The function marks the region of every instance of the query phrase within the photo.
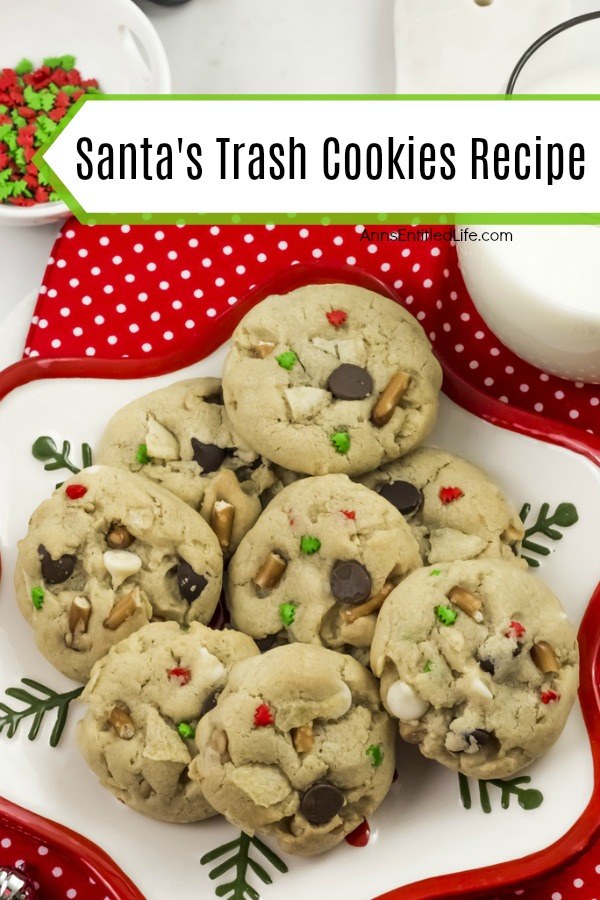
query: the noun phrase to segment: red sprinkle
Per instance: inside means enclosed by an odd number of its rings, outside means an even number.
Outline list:
[[[560,695],[556,691],[552,690],[547,690],[542,693],[540,699],[542,703],[546,705],[551,702],[560,700]]]
[[[180,686],[185,686],[191,681],[191,671],[187,668],[179,667],[175,667],[168,671],[168,676],[171,681],[178,681]]]
[[[509,629],[506,633],[506,637],[511,638],[518,639],[522,637],[526,632],[526,628],[520,623],[516,621],[511,620]]]
[[[70,484],[65,488],[65,492],[68,497],[73,500],[81,499],[87,492],[88,489],[83,485],[79,484]]]
[[[345,838],[346,842],[352,846],[357,847],[364,847],[369,843],[370,837],[370,827],[368,822],[366,819],[349,834]]]
[[[464,496],[462,489],[458,487],[441,487],[439,493],[439,498],[443,504],[447,504]]]
[[[348,519],[351,520],[355,520],[356,518],[356,511],[354,510],[341,510],[342,514]]]
[[[325,314],[331,325],[337,328],[344,324],[347,319],[347,313],[342,310],[333,310]]]
[[[254,725],[257,727],[266,727],[274,724],[275,720],[274,716],[267,704],[261,704],[256,709],[254,713]]]

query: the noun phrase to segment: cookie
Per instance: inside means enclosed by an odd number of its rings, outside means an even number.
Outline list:
[[[98,457],[100,463],[124,468],[131,472],[139,473],[172,492],[202,514],[216,532],[225,555],[230,555],[261,513],[261,494],[274,485],[275,479],[268,462],[259,456],[234,434],[222,401],[220,380],[215,378],[199,378],[175,383],[132,402],[117,412],[110,421],[101,439]]]
[[[314,643],[356,655],[366,663],[378,612],[385,596],[408,572],[421,565],[417,543],[401,514],[387,501],[341,473],[302,479],[283,489],[268,505],[258,522],[244,538],[230,564],[226,589],[232,623],[240,630],[258,639],[270,638],[274,642]]]
[[[169,492],[140,477],[109,466],[93,466],[70,478],[33,512],[27,536],[19,543],[15,582],[18,603],[26,619],[33,626],[38,647],[50,662],[64,674],[79,681],[87,681],[92,667],[116,643],[154,618],[173,619],[180,623],[209,622],[219,599],[222,577],[222,556],[216,536],[199,514]]]
[[[289,470],[310,474],[339,473],[361,474],[402,456],[420,444],[431,431],[437,414],[441,372],[421,325],[405,310],[392,300],[358,287],[342,284],[308,285],[283,296],[272,295],[249,311],[233,333],[233,345],[224,365],[223,388],[225,403],[234,427],[257,452]]]
[[[103,786],[128,806],[156,819],[172,822],[194,822],[216,814],[204,796],[198,782],[188,777],[189,767],[197,752],[194,736],[199,721],[214,705],[227,680],[229,671],[235,663],[259,653],[252,639],[233,631],[215,631],[193,621],[186,631],[173,621],[147,625],[123,640],[96,664],[82,698],[88,705],[87,714],[78,724],[78,743],[84,758]]]
[[[381,697],[386,708],[399,722],[400,737],[418,745],[422,754],[470,777],[485,779],[511,777],[548,750],[561,733],[576,696],[578,681],[578,649],[575,631],[554,594],[541,580],[506,561],[483,559],[444,564],[419,570],[408,577],[387,599],[379,615],[371,652],[372,671],[381,678]]]
[[[394,768],[394,725],[380,704],[376,681],[354,658],[313,646],[296,644],[282,647],[235,665],[215,708],[201,720],[196,736],[199,752],[190,769],[190,777],[198,780],[207,800],[231,822],[249,834],[260,833],[275,837],[284,852],[310,856],[333,848],[379,806],[391,784]]]
[[[388,464],[360,479],[362,483],[376,491],[395,506],[406,517],[419,544],[422,557],[426,564],[484,557],[499,558],[516,561],[519,541],[523,538],[524,529],[518,514],[499,489],[482,470],[462,458],[432,447],[421,447],[400,460]]]

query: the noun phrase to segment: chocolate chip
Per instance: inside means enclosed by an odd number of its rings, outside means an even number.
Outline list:
[[[475,729],[467,735],[467,738],[473,738],[480,747],[484,746],[489,743],[492,737],[491,733],[482,729]]]
[[[330,375],[327,384],[327,388],[336,398],[344,400],[360,400],[371,394],[373,387],[373,381],[368,371],[360,366],[344,363],[334,370]]]
[[[113,524],[106,536],[106,542],[109,547],[113,549],[126,549],[132,544],[135,539],[133,535],[130,534],[125,526],[118,524]]]
[[[201,708],[200,715],[200,719],[209,712],[216,707],[218,698],[219,698],[221,691],[219,690],[215,690],[208,695],[204,701]]]
[[[54,560],[43,544],[38,546],[38,554],[41,561],[41,571],[44,581],[48,584],[60,584],[67,580],[72,574],[77,561],[77,556],[70,554],[65,554]]]
[[[304,816],[311,824],[320,825],[327,823],[341,810],[345,802],[344,794],[337,788],[327,783],[322,782],[311,786],[301,799],[300,810]]]
[[[261,653],[265,652],[273,648],[276,644],[278,635],[275,633],[260,639],[255,639],[255,642]]]
[[[223,462],[226,456],[226,450],[213,444],[204,443],[193,437],[191,441],[193,452],[193,460],[202,468],[204,473],[209,473],[217,470]]]
[[[182,598],[189,603],[194,602],[201,594],[208,582],[205,577],[196,573],[187,561],[182,560],[176,567],[179,591]]]
[[[423,492],[410,482],[400,480],[385,484],[378,490],[380,495],[398,509],[401,514],[405,516],[409,516],[414,514],[421,509],[424,499]]]
[[[481,669],[486,672],[493,676],[495,673],[495,666],[493,661],[489,657],[484,659],[478,659],[478,662]]]
[[[331,592],[339,602],[350,604],[356,604],[364,602],[371,594],[371,578],[366,568],[360,563],[355,560],[339,560],[334,563],[331,573],[330,580]]]

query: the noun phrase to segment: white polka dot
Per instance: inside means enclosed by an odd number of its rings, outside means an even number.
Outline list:
[[[266,261],[267,257],[265,253],[259,253],[256,258],[257,258],[257,261],[261,263]]]
[[[164,232],[160,231],[156,231],[154,235],[155,239],[160,241],[164,239]]]
[[[159,321],[161,317],[159,311],[155,311],[151,313],[150,318],[151,320],[155,322]]]
[[[355,226],[355,232],[359,234],[362,234],[365,229],[365,226],[361,224]]]
[[[600,864],[599,864],[595,866],[595,872],[598,874],[600,874]]]
[[[498,348],[494,347],[490,349],[490,355],[494,356],[495,357],[499,356],[500,352],[500,351]]]
[[[306,228],[301,228],[299,232],[299,236],[302,238],[307,238],[309,235],[309,230]]]
[[[230,296],[227,301],[228,303],[228,305],[232,306],[236,304],[238,298],[234,296]]]
[[[438,247],[433,247],[430,252],[431,252],[431,256],[437,257],[438,256],[439,256],[441,251],[440,250]]]
[[[51,346],[55,349],[56,349],[60,348],[61,344],[61,340],[56,338],[51,341]]]
[[[419,311],[417,314],[416,318],[420,321],[424,320],[426,316],[426,313],[423,311]]]
[[[245,274],[246,270],[245,266],[241,265],[237,265],[236,268],[236,273],[240,275],[241,275]]]
[[[147,301],[149,295],[145,292],[141,292],[140,294],[139,292],[137,299],[142,302],[143,302]]]
[[[385,262],[387,263],[382,263],[380,268],[382,272],[386,272],[390,270],[391,266],[390,263]]]
[[[88,257],[87,256],[88,254],[88,250],[84,248],[82,248],[78,250],[78,255],[82,258]]]
[[[165,281],[161,281],[159,284],[159,288],[164,291],[168,290],[169,288],[169,282]]]
[[[204,292],[200,289],[195,289],[194,292],[194,297],[199,299],[203,297],[204,296]]]
[[[268,231],[272,231],[275,229],[275,225],[271,223],[267,223],[264,228]]]
[[[584,383],[579,381],[576,381],[575,383],[575,387],[579,389],[584,387]]]
[[[442,301],[438,299],[436,302],[436,308],[439,310],[441,310],[443,306],[443,305]]]
[[[62,876],[63,872],[62,868],[58,866],[57,866],[52,869],[52,875],[57,878]]]
[[[413,265],[412,270],[414,273],[418,273],[420,269],[420,265],[421,264],[417,263]]]
[[[145,352],[150,352],[152,349],[152,345],[148,343],[143,343],[142,346],[142,350]]]
[[[177,310],[182,308],[182,303],[180,300],[176,300],[172,302],[172,308]]]
[[[505,367],[505,372],[508,374],[513,374],[514,372],[514,367],[510,365],[509,365]]]
[[[10,838],[3,838],[0,842],[0,846],[1,846],[5,849],[11,848],[10,847],[12,843],[12,842]]]
[[[462,321],[467,322],[470,320],[470,314],[466,312],[463,312],[460,317]]]
[[[598,406],[600,403],[600,399],[597,397],[592,397],[590,400],[590,404],[593,406]]]
[[[551,900],[562,900],[562,894],[559,892],[553,892],[551,896]]]
[[[508,397],[504,395],[503,395],[499,397],[499,400],[504,403],[508,403]]]
[[[102,236],[99,240],[100,245],[103,246],[107,246],[110,242],[109,238],[106,236]]]
[[[482,331],[479,331],[475,332],[475,338],[479,340],[483,339],[485,336],[484,332]]]
[[[83,328],[79,326],[78,326],[74,328],[73,327],[73,332],[72,332],[74,336],[79,337],[83,334]]]
[[[223,287],[225,283],[225,279],[221,277],[217,277],[215,280],[215,285],[218,287]]]
[[[443,326],[443,330],[447,333],[451,331],[451,325],[448,323],[444,323]]]
[[[436,337],[436,336],[435,332],[430,332],[429,335],[429,337],[431,341],[435,341]]]
[[[71,278],[69,281],[69,285],[74,288],[78,286],[80,282],[79,283],[79,279],[75,278]]]
[[[395,281],[394,282],[394,288],[397,289],[401,289],[403,285],[403,281],[399,279]]]
[[[194,320],[189,319],[185,321],[185,326],[186,328],[191,329],[195,327],[195,323]]]
[[[52,288],[53,289],[49,289],[47,295],[50,298],[55,298],[57,295],[57,290]]]
[[[112,285],[105,285],[103,289],[104,293],[108,295],[113,293],[114,289]]]
[[[67,889],[66,896],[70,900],[72,900],[77,897],[77,891],[72,888],[68,890]]]
[[[244,236],[244,241],[247,243],[252,243],[254,240],[254,236],[251,234],[249,233]]]
[[[190,278],[192,273],[188,270],[182,270],[180,274],[182,279],[186,280]]]
[[[346,263],[349,265],[355,265],[356,263],[356,258],[353,256],[349,256],[348,258],[347,256]]]
[[[414,299],[415,298],[411,295],[408,295],[405,299],[404,301],[406,305],[410,305],[413,303]]]
[[[457,292],[453,291],[451,292],[450,293],[450,298],[453,302],[454,301],[457,299]]]
[[[38,357],[39,355],[39,351],[35,350],[31,350],[29,355],[32,357]]]
[[[545,381],[545,382],[549,381],[550,376],[546,373],[541,373],[540,376],[540,380]]]
[[[222,252],[226,255],[231,255],[233,251],[233,249],[231,246],[227,245],[222,248]]]
[[[212,226],[210,229],[210,234],[214,236],[218,235],[220,232],[220,228],[217,226]]]
[[[536,402],[534,405],[534,410],[537,412],[542,412],[544,408],[544,404],[540,402]]]
[[[576,419],[579,417],[579,413],[577,410],[573,409],[569,411],[569,417],[572,419]]]
[[[130,226],[128,225],[122,225],[121,228],[121,232],[125,234],[129,233],[130,229]]]
[[[288,245],[287,241],[281,240],[283,241],[279,241],[278,245],[277,245],[279,250],[283,251],[287,249]]]
[[[409,248],[404,248],[401,253],[402,257],[406,258],[411,255],[410,254],[411,252]]]
[[[45,295],[47,291],[47,287],[44,285],[43,285],[39,288],[39,292],[41,295]]]
[[[75,235],[75,231],[71,229],[70,229],[65,232],[65,237],[69,238],[67,239],[72,239]]]
[[[122,257],[117,255],[112,258],[113,265],[120,265],[122,262]]]
[[[193,238],[189,240],[188,244],[190,248],[194,248],[198,247],[199,241],[195,238]]]
[[[94,319],[94,321],[97,325],[101,325],[104,324],[105,320],[104,316],[100,315],[96,315]]]
[[[216,316],[216,309],[215,309],[211,307],[206,310],[206,315],[211,318]]]
[[[67,307],[62,307],[60,311],[61,316],[65,317],[65,318],[69,316],[70,314],[70,309]]]
[[[107,340],[108,344],[113,345],[117,343],[117,337],[113,335],[112,335],[107,338]]]
[[[573,882],[574,887],[579,888],[583,887],[584,881],[580,878],[576,878]]]
[[[129,283],[133,283],[135,281],[135,277],[133,274],[129,273],[130,274],[125,275],[125,282]]]
[[[87,347],[85,352],[87,356],[94,356],[96,352],[95,348],[91,347]]]
[[[87,306],[91,305],[92,301],[92,299],[90,296],[86,295],[87,296],[82,297],[81,302],[82,304]]]
[[[211,266],[212,265],[212,261],[210,258],[206,257],[207,258],[203,258],[202,263],[203,267],[207,268]]]
[[[165,331],[163,334],[163,338],[168,341],[172,340],[174,336],[172,331]]]
[[[335,236],[333,240],[334,245],[339,246],[343,245],[343,237],[339,236]]]
[[[58,260],[57,260],[56,264],[58,268],[65,268],[67,264],[65,259],[60,259]]]
[[[563,391],[561,390],[557,390],[554,395],[556,399],[563,399],[564,397],[565,396]]]
[[[524,393],[526,393],[528,392],[530,388],[528,384],[523,383],[523,384],[520,385],[520,391]]]
[[[40,319],[38,323],[38,327],[41,329],[45,329],[48,325],[48,321],[46,319],[42,318],[43,319]]]
[[[144,249],[144,246],[140,243],[136,243],[134,246],[134,252],[138,253],[142,253]]]
[[[131,323],[129,326],[129,330],[131,333],[135,333],[139,332],[139,325],[135,323]]]
[[[156,263],[154,262],[149,262],[146,266],[147,271],[151,272],[156,271],[157,267]]]
[[[376,244],[370,242],[367,248],[367,252],[374,254],[378,252],[378,248]]]
[[[177,251],[172,250],[168,252],[167,257],[171,260],[176,260],[178,257]]]
[[[425,279],[423,282],[423,287],[427,289],[431,288],[433,283],[431,279]]]
[[[473,360],[469,363],[469,367],[473,370],[478,368],[479,366],[479,362],[475,360]]]
[[[456,352],[460,353],[461,352],[464,350],[464,345],[460,344],[456,344],[454,348]]]
[[[101,273],[101,269],[97,266],[95,266],[90,269],[92,275],[97,276]]]
[[[316,248],[312,250],[312,256],[317,259],[321,257],[322,255],[322,250],[318,248]]]
[[[486,377],[484,380],[484,385],[490,387],[488,386],[492,386],[494,383],[494,379],[490,377]]]

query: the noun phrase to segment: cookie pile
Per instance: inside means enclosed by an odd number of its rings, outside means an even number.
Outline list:
[[[33,514],[27,536],[21,541],[15,579],[18,601],[43,653],[60,671],[87,683],[83,696],[89,708],[78,729],[81,751],[103,785],[129,806],[167,822],[194,822],[220,813],[245,831],[272,835],[285,851],[311,856],[335,846],[383,801],[393,779],[397,725],[401,738],[446,767],[480,778],[510,777],[547,750],[561,733],[577,691],[578,655],[575,632],[550,588],[529,574],[517,551],[524,531],[516,511],[486,474],[465,460],[423,444],[436,421],[442,373],[419,322],[393,301],[355,286],[313,285],[261,302],[237,325],[222,377],[181,381],[127,405],[109,421],[99,447],[99,463],[68,480]],[[224,570],[229,626],[208,628],[217,605]]]

